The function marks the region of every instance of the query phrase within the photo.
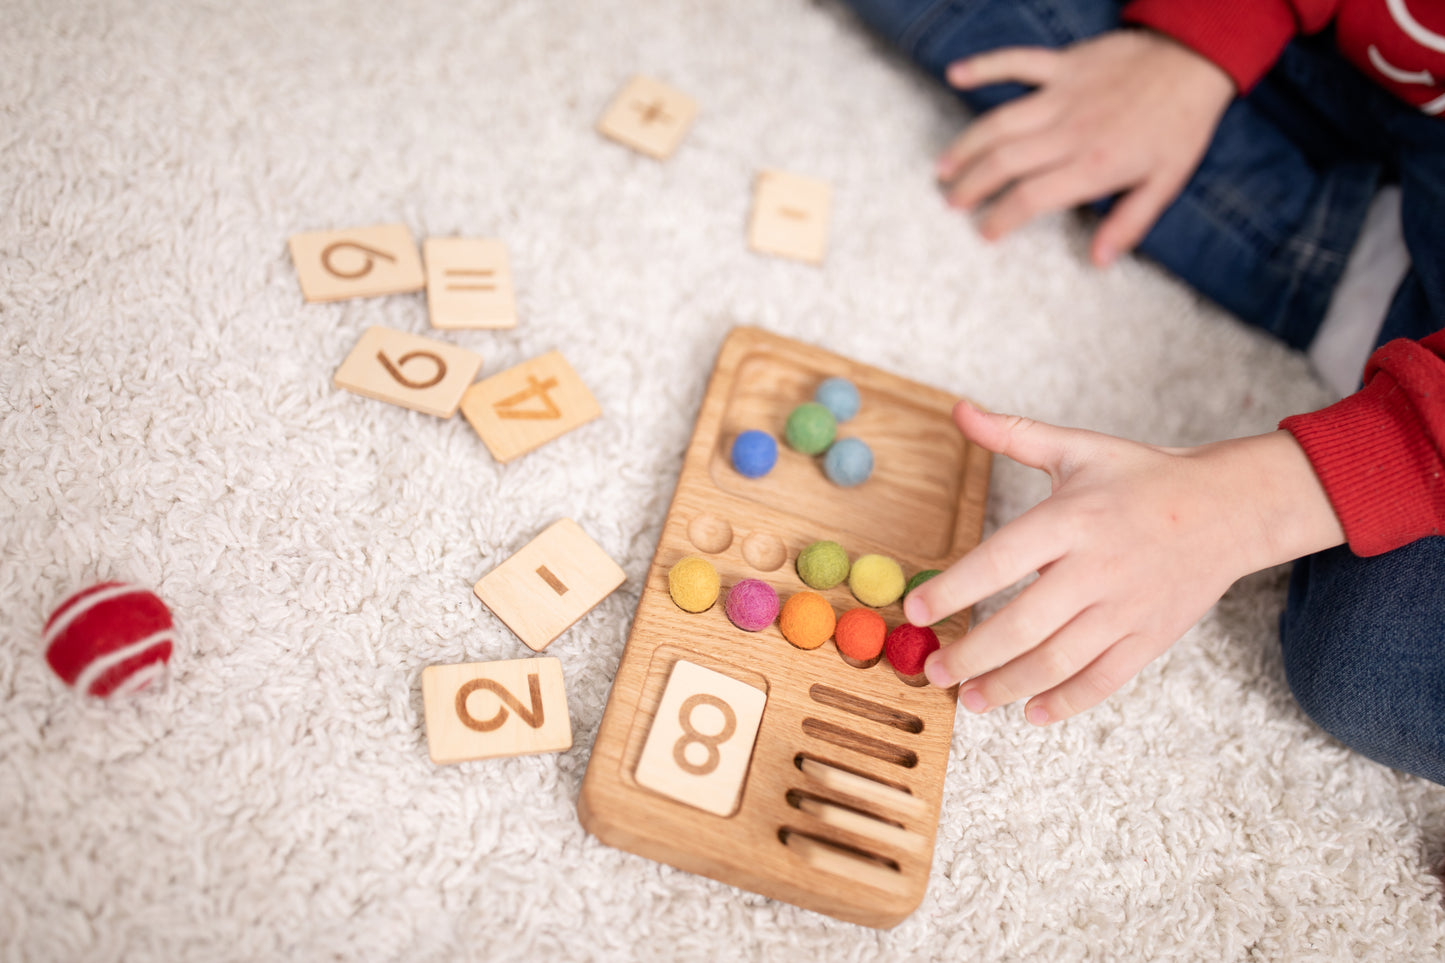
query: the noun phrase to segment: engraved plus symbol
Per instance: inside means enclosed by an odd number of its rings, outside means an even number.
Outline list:
[[[469,728],[481,732],[491,732],[503,725],[509,716],[509,709],[517,714],[527,726],[539,730],[544,724],[544,710],[538,673],[529,673],[528,680],[531,705],[530,710],[499,683],[491,679],[481,678],[470,681],[458,689],[455,701],[455,710],[460,721]],[[502,704],[495,715],[486,720],[477,720],[467,709],[467,698],[476,690],[485,690],[497,695]]]
[[[561,418],[562,414],[560,409],[547,393],[559,385],[555,376],[542,381],[534,375],[528,375],[528,386],[522,390],[494,403],[493,408],[499,418],[508,419],[551,420]],[[521,404],[534,397],[540,397],[542,408],[520,408]]]
[[[671,118],[664,109],[662,101],[658,99],[649,104],[635,102],[631,105],[640,112],[640,122],[645,125],[650,125],[657,122],[670,122]]]
[[[540,577],[560,596],[566,594],[568,587],[554,574],[544,565],[536,568],[536,574]]]
[[[320,258],[323,268],[336,277],[350,280],[363,277],[370,273],[375,263],[373,258],[377,257],[394,262],[395,257],[386,252],[352,241],[337,241],[327,246],[322,252]],[[351,249],[361,252],[364,260],[361,266],[354,270],[346,270],[336,266],[333,262],[333,255],[341,249]]]

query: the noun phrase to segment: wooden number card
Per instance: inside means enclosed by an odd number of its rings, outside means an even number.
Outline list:
[[[806,589],[795,569],[799,551],[816,541],[836,541],[853,560],[877,553],[897,561],[906,576],[949,565],[980,541],[990,462],[989,452],[965,441],[951,420],[955,396],[810,346],[754,329],[737,329],[722,346],[692,435],[583,781],[578,807],[584,827],[610,845],[832,916],[874,927],[894,926],[914,911],[927,887],[956,706],[956,691],[907,684],[887,661],[845,660],[832,639],[805,650],[784,638],[776,621],[757,632],[739,630],[725,614],[726,593],[744,578],[766,582],[783,601]],[[845,377],[857,386],[862,405],[845,429],[872,447],[876,466],[867,484],[845,489],[830,482],[818,459],[780,446],[776,465],[761,478],[741,475],[728,457],[734,440],[743,430],[762,429],[780,438],[789,414],[829,377]],[[697,614],[682,610],[669,595],[668,572],[685,556],[701,556],[717,570],[722,592],[711,607]],[[845,583],[817,591],[839,616],[860,606]],[[944,643],[962,636],[969,620],[965,612],[936,626]],[[889,630],[905,621],[898,600],[875,609]]]
[[[466,392],[461,404],[463,414],[498,461],[508,462],[600,416],[600,409],[595,399],[560,352],[552,351],[476,383]]]
[[[299,233],[290,237],[289,246],[305,301],[318,302],[418,291],[424,286],[422,265],[411,231],[402,223],[346,230]]]
[[[483,363],[480,355],[455,345],[374,325],[365,331],[355,347],[337,370],[333,379],[336,386],[370,398],[387,402],[442,418],[449,418],[455,413],[464,393]]]
[[[756,179],[753,203],[748,232],[749,245],[754,251],[817,264],[823,263],[827,247],[831,202],[831,188],[826,182],[783,171],[770,170],[761,172]]]
[[[572,733],[560,661],[546,657],[506,661],[430,666],[423,670],[422,680],[426,730],[431,761],[439,765],[486,758],[563,751],[572,746]]]
[[[605,111],[598,123],[598,130],[604,135],[637,151],[660,160],[669,158],[685,136],[697,113],[696,101],[686,95],[651,78],[639,76],[628,82]]]

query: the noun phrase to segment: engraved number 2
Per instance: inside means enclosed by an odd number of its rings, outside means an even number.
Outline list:
[[[469,728],[481,732],[491,732],[502,726],[509,716],[509,709],[517,714],[527,726],[538,730],[543,726],[545,719],[539,676],[535,673],[529,673],[528,680],[531,705],[530,710],[498,682],[487,678],[473,679],[458,689],[455,701],[455,710],[461,722]],[[502,703],[495,715],[485,720],[478,720],[468,712],[467,700],[471,693],[480,689],[488,690],[498,696]]]
[[[679,720],[683,733],[674,746],[673,757],[677,767],[690,774],[701,776],[713,772],[720,763],[721,755],[718,747],[730,739],[736,730],[736,716],[730,705],[717,696],[698,692],[685,700],[679,710]],[[719,732],[711,735],[699,732],[693,725],[692,716],[696,708],[702,705],[712,706],[723,715],[723,727]],[[695,765],[687,759],[687,748],[693,744],[703,745],[707,751],[707,757],[701,765]]]
[[[394,363],[385,355],[384,351],[377,351],[377,358],[388,373],[399,383],[405,387],[418,390],[432,387],[441,382],[446,375],[447,367],[443,359],[435,353],[424,351],[413,351],[403,355]],[[428,359],[436,366],[434,376],[425,381],[414,381],[407,378],[400,369],[410,361],[418,358]]]

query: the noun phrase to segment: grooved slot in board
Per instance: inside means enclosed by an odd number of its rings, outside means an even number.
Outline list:
[[[908,712],[858,697],[842,690],[815,683],[810,689],[810,698],[821,705],[839,709],[868,720],[881,723],[912,734],[922,733],[924,727],[922,719]]]
[[[909,830],[900,823],[858,808],[831,800],[824,797],[791,789],[785,796],[789,804],[830,829],[866,839],[874,844],[915,853],[927,851],[931,841],[923,834]]]
[[[788,805],[795,809],[807,811],[808,803],[822,803],[851,812],[886,825],[902,829],[903,824],[895,820],[887,818],[846,803],[818,794],[796,789],[789,789],[785,797]]]
[[[778,830],[778,840],[814,868],[848,880],[853,883],[860,883],[888,891],[896,891],[907,886],[898,862],[847,845],[824,839],[784,826]]]
[[[817,739],[906,768],[914,768],[918,762],[917,753],[889,742],[871,737],[823,720],[810,717],[803,720],[802,727],[805,734]]]
[[[908,816],[919,816],[925,809],[926,803],[901,784],[867,775],[808,754],[799,753],[794,758],[794,765],[813,782],[832,793],[890,810],[896,810]]]

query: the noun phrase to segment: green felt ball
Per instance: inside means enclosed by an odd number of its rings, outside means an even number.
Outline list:
[[[918,572],[908,579],[903,596],[905,599],[915,588],[942,573],[936,569],[929,569]]]
[[[836,419],[827,407],[817,402],[808,402],[797,406],[787,419],[784,438],[792,448],[806,455],[818,455],[825,451],[833,442],[836,432]]]
[[[800,552],[796,565],[798,573],[803,582],[815,589],[824,590],[834,587],[849,576],[850,562],[846,551],[839,543],[832,541],[818,541],[809,545]]]

